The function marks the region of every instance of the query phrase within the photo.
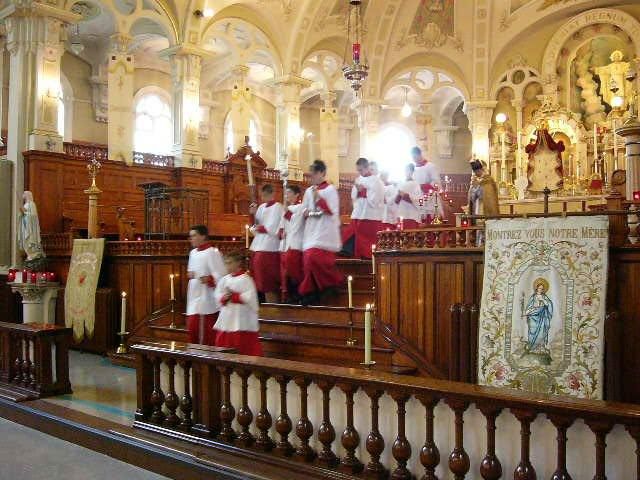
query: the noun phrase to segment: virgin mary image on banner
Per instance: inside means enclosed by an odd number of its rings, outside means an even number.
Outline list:
[[[547,294],[549,287],[548,281],[543,278],[537,278],[533,284],[534,290],[525,308],[523,308],[527,323],[528,334],[525,348],[525,352],[540,355],[542,363],[551,364],[551,358],[548,346],[549,340],[549,332],[553,315],[554,307],[552,300]]]

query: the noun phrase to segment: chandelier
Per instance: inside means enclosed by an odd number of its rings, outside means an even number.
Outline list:
[[[361,62],[362,17],[361,14],[362,0],[349,0],[349,7],[347,27],[347,33],[348,43],[351,43],[352,49],[352,55],[351,62],[347,64],[347,52],[345,47],[344,64],[342,69],[345,79],[349,81],[353,90],[357,95],[368,75],[369,67],[365,61]]]

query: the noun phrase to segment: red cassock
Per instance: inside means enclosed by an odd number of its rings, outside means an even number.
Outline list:
[[[314,248],[304,250],[303,255],[304,278],[299,288],[300,295],[308,295],[313,293],[342,285],[344,278],[342,274],[336,269],[336,254],[330,251]]]
[[[305,220],[303,214],[303,208],[301,202],[288,206],[281,221],[281,230],[283,239],[281,245],[282,249],[281,258],[281,268],[285,278],[290,280],[297,285],[301,283],[303,278],[303,256],[302,252],[304,228]]]
[[[213,328],[219,314],[215,313],[216,314],[200,315],[195,314],[186,316],[186,325],[189,337],[189,343],[209,345],[215,345],[215,341],[213,333]]]
[[[280,252],[261,252],[257,251],[252,253],[251,262],[251,273],[254,279],[258,291],[264,293],[279,291],[280,285]]]

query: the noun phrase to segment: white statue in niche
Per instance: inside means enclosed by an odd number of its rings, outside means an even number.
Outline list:
[[[33,198],[32,192],[26,190],[23,194],[23,204],[20,210],[20,219],[18,231],[18,248],[24,252],[26,256],[25,265],[30,268],[35,269],[37,264],[44,259],[44,254],[42,248],[38,213],[36,205]]]
[[[623,62],[624,55],[620,50],[615,50],[610,56],[611,63],[607,66],[597,67],[593,70],[600,79],[601,83],[600,92],[605,102],[611,105],[613,96],[621,96],[624,100],[623,109],[626,108],[627,102],[629,95],[632,90],[632,85],[625,78],[627,72],[630,66],[630,62]],[[615,93],[611,89],[618,89]]]

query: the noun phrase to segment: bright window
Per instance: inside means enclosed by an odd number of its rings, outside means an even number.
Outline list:
[[[148,93],[139,98],[136,105],[135,112],[134,150],[138,152],[166,155],[171,153],[172,141],[172,125],[171,108],[168,102],[158,94],[154,93]]]
[[[233,127],[233,123],[231,119],[231,115],[228,114],[224,129],[225,141],[225,152],[229,151],[234,154],[240,146],[240,144],[236,145]],[[257,124],[254,118],[251,118],[249,124],[249,143],[254,151],[260,151],[258,128]]]
[[[415,137],[408,129],[395,125],[386,125],[379,132],[371,150],[371,159],[377,161],[379,169],[389,172],[390,179],[394,181],[400,181],[404,180],[405,175],[404,171],[407,164],[411,162],[411,148],[416,145]]]

